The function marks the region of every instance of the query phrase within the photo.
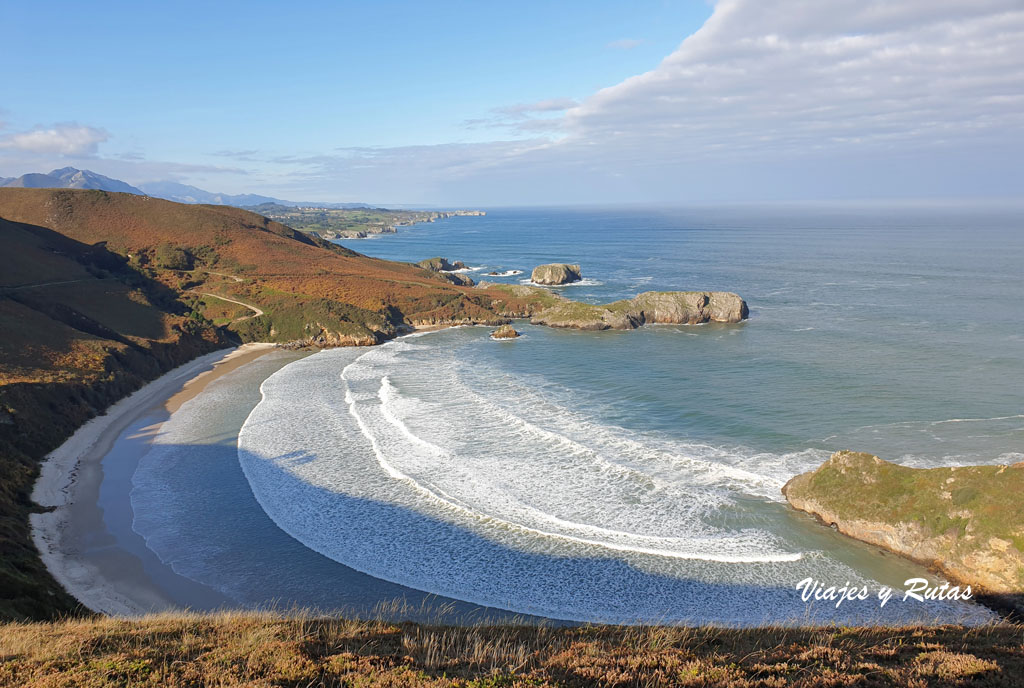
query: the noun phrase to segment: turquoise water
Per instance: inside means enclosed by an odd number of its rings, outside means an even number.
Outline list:
[[[342,242],[370,256],[411,261],[438,254],[484,268],[472,277],[505,282],[523,281],[535,264],[562,260],[581,263],[585,278],[598,284],[562,287],[561,293],[575,299],[604,303],[646,290],[699,289],[736,291],[748,301],[752,317],[740,327],[656,327],[630,333],[537,333],[526,347],[488,351],[508,372],[541,374],[602,406],[602,418],[614,424],[769,451],[852,448],[911,463],[926,460],[970,462],[1010,461],[1024,459],[1024,277],[1024,220],[1020,215],[913,211],[834,212],[778,210],[674,212],[492,211],[486,218],[455,218],[375,239]],[[480,276],[483,272],[522,269],[525,276],[498,279]]]
[[[486,328],[462,328],[406,338],[373,349],[326,351],[266,372],[261,399],[246,406],[236,454],[261,513],[294,539],[287,556],[261,550],[243,569],[288,571],[289,582],[231,590],[222,567],[194,561],[193,537],[159,519],[186,484],[173,467],[190,453],[187,431],[158,460],[144,461],[135,484],[136,530],[150,532],[150,546],[176,569],[251,605],[267,598],[324,606],[343,595],[352,570],[389,584],[515,612],[580,621],[722,622],[980,620],[984,612],[959,605],[848,603],[839,608],[800,600],[795,583],[808,576],[830,584],[896,585],[925,571],[850,541],[787,508],[779,491],[786,479],[818,465],[836,448],[862,450],[914,466],[1024,460],[1024,283],[1017,273],[1024,257],[1021,217],[916,211],[847,213],[775,211],[625,212],[546,210],[491,211],[485,218],[455,218],[345,245],[368,255],[412,261],[441,254],[484,272],[525,271],[496,281],[520,282],[534,265],[554,261],[580,262],[586,281],[559,289],[574,299],[609,302],[648,289],[720,289],[738,292],[749,302],[751,319],[739,325],[655,326],[628,332],[578,332],[517,325],[526,336],[510,342],[491,341]],[[218,545],[230,553],[233,533],[246,531],[236,520]]]

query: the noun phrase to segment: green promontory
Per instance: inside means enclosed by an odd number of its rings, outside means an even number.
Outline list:
[[[930,566],[957,581],[1000,597],[1001,602],[1023,609],[1024,594],[1024,463],[918,469],[897,465],[865,453],[839,451],[816,470],[795,476],[782,489],[791,506],[812,514],[847,535],[884,548]]]
[[[426,259],[416,263],[417,266],[426,269],[437,272],[444,271],[451,271],[465,269],[465,264],[461,261],[449,262],[445,257],[433,257],[435,258]]]
[[[747,318],[748,308],[744,300],[735,294],[727,292],[645,292],[631,299],[600,305],[568,301],[561,301],[532,317],[532,323],[556,327],[590,330],[623,329],[633,329],[647,323],[680,324],[693,324],[711,322],[737,323]]]

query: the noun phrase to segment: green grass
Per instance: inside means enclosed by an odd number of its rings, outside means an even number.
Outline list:
[[[869,454],[839,451],[817,470],[794,478],[786,488],[789,500],[811,500],[840,524],[862,522],[882,524],[895,530],[908,523],[918,529],[913,543],[914,551],[931,552],[927,558],[949,574],[967,582],[979,571],[977,557],[988,559],[995,555],[1002,563],[993,565],[996,571],[1005,566],[1005,579],[993,592],[1019,595],[1024,589],[1024,567],[1014,572],[1014,562],[1024,566],[1024,498],[1024,463],[1011,466],[989,465],[918,469],[883,461]],[[924,558],[909,552],[900,552],[918,558]]]

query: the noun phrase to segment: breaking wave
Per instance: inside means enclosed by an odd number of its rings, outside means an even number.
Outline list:
[[[262,383],[263,400],[250,414],[239,436],[239,460],[259,503],[281,528],[311,549],[364,573],[429,592],[514,611],[572,620],[628,623],[640,621],[754,623],[814,618],[849,622],[877,620],[878,606],[806,607],[792,589],[795,582],[809,576],[842,581],[867,581],[862,574],[824,552],[806,548],[789,534],[779,489],[790,476],[820,463],[827,454],[819,450],[774,454],[689,442],[649,432],[638,433],[603,423],[569,389],[557,393],[473,358],[490,349],[478,345],[487,339],[471,329],[395,341],[363,352],[325,351],[289,365]],[[932,618],[959,618],[952,607],[888,609],[886,614],[917,613]]]

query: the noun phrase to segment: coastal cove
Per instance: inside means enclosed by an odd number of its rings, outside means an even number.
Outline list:
[[[181,609],[212,611],[237,608],[290,609],[296,606],[355,616],[372,616],[384,609],[409,620],[466,622],[507,617],[503,612],[460,603],[377,580],[325,559],[300,546],[275,527],[254,501],[237,462],[234,446],[239,427],[258,400],[261,380],[283,367],[310,354],[277,349],[271,345],[246,345],[234,350],[208,355],[165,374],[82,428],[46,461],[37,488],[38,501],[58,506],[54,511],[32,516],[33,534],[51,574],[90,610],[121,617]],[[301,593],[307,579],[319,575],[321,588],[341,586],[342,594],[317,599]],[[157,500],[136,501],[140,483],[142,495],[150,486],[179,506],[181,522],[167,523],[173,507]],[[241,532],[285,560],[267,561],[260,549],[249,549],[238,539]],[[180,528],[169,538],[184,556],[169,556],[160,546],[168,528]],[[151,483],[152,473],[160,470],[175,474],[178,482]],[[295,581],[286,567],[297,566],[306,578]],[[215,573],[212,577],[195,572],[197,565]],[[225,503],[231,503],[231,515],[224,513]]]
[[[977,230],[974,255],[957,254],[953,220],[931,216],[735,218],[498,210],[484,217],[443,220],[378,239],[347,243],[350,249],[399,261],[440,254],[467,262],[473,274],[518,270],[553,259],[579,260],[589,280],[551,289],[577,300],[607,303],[650,289],[728,289],[748,299],[752,320],[741,324],[651,325],[629,333],[558,330],[515,321],[520,336],[513,347],[490,339],[491,328],[468,327],[403,337],[376,347],[337,349],[314,354],[274,351],[213,379],[169,416],[139,417],[113,446],[146,440],[109,489],[102,527],[120,543],[143,540],[149,591],[111,610],[283,605],[366,614],[394,599],[452,609],[451,619],[522,614],[572,621],[756,624],[801,622],[888,623],[943,620],[970,623],[992,618],[975,605],[889,607],[804,605],[795,586],[804,577],[899,584],[925,570],[844,538],[785,507],[780,487],[842,447],[865,449],[917,466],[1013,461],[1022,431],[1017,394],[1005,374],[1021,341],[991,310],[1013,258],[1000,255],[1016,219],[988,218]],[[891,259],[903,244],[921,240],[924,226],[933,233],[919,265]],[[930,320],[956,294],[963,318]],[[853,251],[860,261],[842,270],[829,256]],[[954,271],[960,281],[942,292],[936,275]],[[981,352],[965,363],[964,349]]]

